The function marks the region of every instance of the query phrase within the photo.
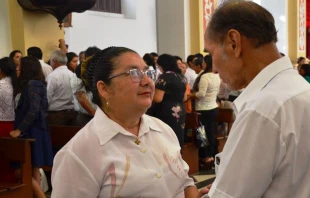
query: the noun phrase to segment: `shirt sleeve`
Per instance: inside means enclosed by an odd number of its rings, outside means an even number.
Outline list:
[[[217,169],[216,178],[208,195],[212,198],[216,198],[218,197],[225,198],[240,197],[238,198],[258,197],[262,197],[264,193],[270,185],[277,169],[285,154],[285,144],[280,137],[280,128],[273,120],[264,115],[262,115],[254,110],[246,110],[238,115],[239,119],[235,121],[231,132],[220,158],[220,163]]]
[[[83,84],[83,81],[74,74],[71,79],[70,82],[73,94],[79,93],[83,92],[86,93],[86,90]]]
[[[167,81],[169,80],[168,77],[169,77],[167,73],[165,73],[161,75],[156,82],[156,86],[155,84],[156,89],[163,90],[161,91],[166,91],[168,87],[169,82]]]
[[[53,97],[56,87],[56,79],[52,77],[49,76],[47,79],[47,93],[48,103],[49,105],[53,103]]]
[[[52,173],[52,183],[53,189],[51,198],[66,198],[70,197],[79,198],[97,198],[100,192],[100,188],[99,185],[94,177],[90,171],[80,159],[69,149],[66,149],[59,152],[56,156],[54,162]]]
[[[198,92],[196,93],[196,97],[199,99],[205,97],[206,93],[207,93],[208,85],[209,84],[208,81],[208,76],[209,75],[205,74],[201,76],[198,86]]]
[[[37,117],[38,113],[39,113],[41,100],[40,91],[40,87],[36,87],[31,85],[32,84],[28,84],[28,88],[27,86],[28,91],[27,92],[29,100],[29,110],[26,114],[22,122],[18,127],[22,134],[29,128]]]

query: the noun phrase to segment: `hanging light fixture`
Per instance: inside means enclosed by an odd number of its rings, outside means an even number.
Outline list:
[[[60,29],[62,28],[62,24],[65,17],[69,14],[73,12],[77,12],[80,13],[90,9],[94,6],[97,0],[17,0],[20,6],[25,9],[29,11],[37,11],[42,10],[47,12],[54,16],[59,24]]]

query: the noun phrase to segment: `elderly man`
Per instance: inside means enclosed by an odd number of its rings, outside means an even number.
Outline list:
[[[225,83],[233,90],[245,88],[241,95],[233,102],[237,116],[224,150],[215,159],[217,174],[216,178],[209,192],[209,197],[233,198],[231,197],[248,198],[260,197],[271,198],[297,198],[310,197],[310,148],[309,144],[310,140],[309,122],[310,116],[310,85],[294,70],[288,57],[282,57],[276,47],[277,37],[273,16],[264,8],[250,1],[229,1],[220,6],[215,12],[207,28],[205,36],[205,46],[207,51],[213,55],[213,66]]]
[[[67,60],[66,54],[61,50],[57,50],[52,53],[50,60],[51,65],[54,70],[47,78],[47,96],[49,105],[48,110],[48,114],[49,124],[66,125],[71,125],[75,115],[71,114],[76,112],[74,110],[73,95],[70,82],[73,74],[66,66]]]

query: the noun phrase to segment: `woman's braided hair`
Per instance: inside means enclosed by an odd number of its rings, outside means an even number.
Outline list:
[[[103,81],[106,85],[110,85],[112,79],[108,79],[111,75],[112,73],[117,67],[115,63],[115,60],[121,55],[128,52],[136,53],[136,52],[128,48],[122,47],[116,47],[112,46],[100,51],[93,56],[89,62],[87,68],[85,75],[86,78],[88,83],[87,84],[93,95],[93,97],[92,101],[100,107],[102,106],[102,104],[97,87],[97,82],[99,81]]]

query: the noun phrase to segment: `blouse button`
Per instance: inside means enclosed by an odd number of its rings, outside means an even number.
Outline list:
[[[156,176],[157,178],[161,178],[162,176],[159,172]]]
[[[147,151],[145,150],[147,149],[143,148],[142,147],[141,152],[145,153]]]

